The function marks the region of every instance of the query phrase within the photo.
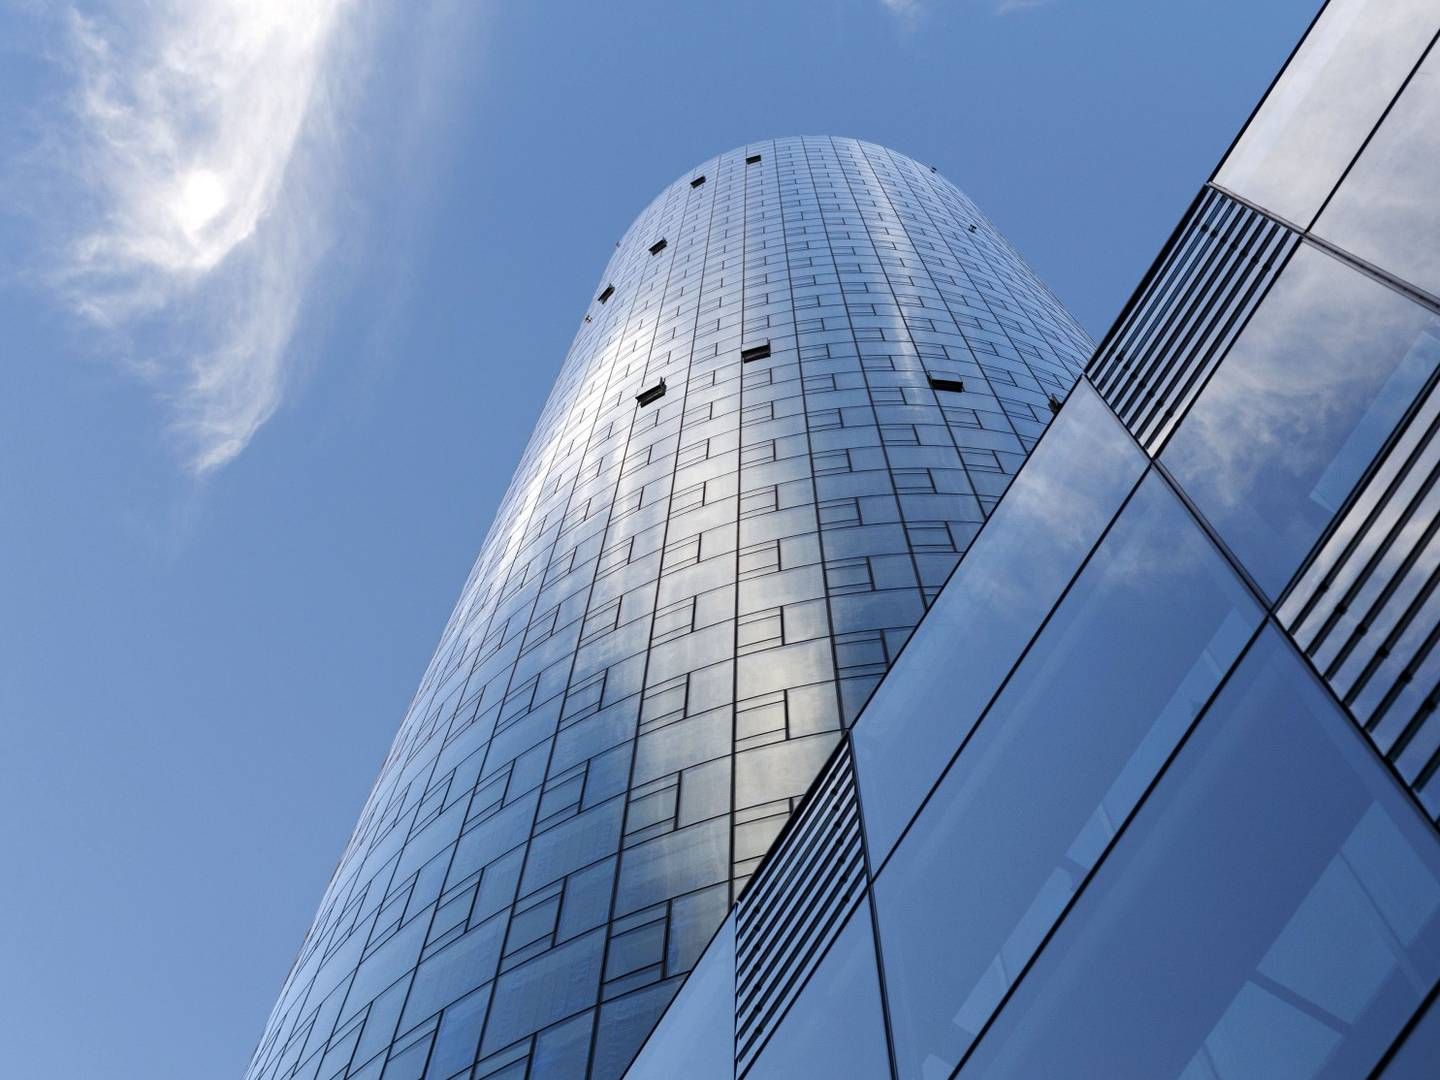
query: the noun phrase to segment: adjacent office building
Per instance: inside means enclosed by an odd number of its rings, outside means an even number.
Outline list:
[[[328,888],[247,1072],[251,1080],[617,1077],[622,1073],[821,770],[848,746],[844,736],[1069,392],[1094,346],[976,206],[930,168],[883,148],[842,138],[791,138],[756,143],[707,161],[665,189],[622,238],[601,278],[468,582]],[[1039,549],[1013,552],[1022,581],[1065,574],[1068,556]]]
[[[637,1080],[819,1077],[980,1078],[1426,1078],[1440,1077],[1440,651],[1440,54],[1435,0],[1330,0],[1173,235],[1024,467],[762,864],[628,1073]]]

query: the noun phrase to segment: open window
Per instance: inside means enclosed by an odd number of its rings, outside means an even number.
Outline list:
[[[965,392],[965,384],[962,380],[931,375],[927,378],[932,389],[953,392]]]

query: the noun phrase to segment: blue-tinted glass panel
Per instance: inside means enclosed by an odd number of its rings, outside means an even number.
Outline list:
[[[893,675],[881,684],[854,728],[853,737],[872,861],[881,862],[947,762],[1144,469],[1144,456],[1083,379],[941,594],[897,662]]]
[[[1440,186],[1440,94],[1436,94],[1440,73],[1440,51],[1432,50],[1317,222],[1316,232],[1344,249],[1433,294],[1440,294],[1440,200],[1435,196]]]
[[[1137,492],[880,875],[876,891],[898,1059],[902,1075],[944,1076],[959,1060],[1257,626],[1261,609],[1159,475],[1152,473]]]
[[[733,912],[721,927],[626,1074],[628,1080],[669,1080],[682,1075],[693,1080],[733,1080],[734,1066],[735,966],[735,919]]]
[[[1421,819],[1279,634],[1271,628],[1257,641],[1159,785],[968,1061],[963,1075],[976,1077],[1125,1076],[1217,1080],[1230,1077],[1345,1078],[1366,1075],[1440,975],[1440,855],[1433,829]]]
[[[1308,225],[1423,51],[1440,22],[1432,0],[1332,0],[1216,175],[1216,182],[1300,226]]]
[[[1440,1004],[1432,1000],[1428,1007],[1405,1037],[1404,1041],[1379,1075],[1386,1080],[1433,1080],[1440,1070]]]
[[[1312,247],[1302,246],[1175,434],[1161,458],[1260,585],[1273,596],[1281,590],[1339,508],[1440,358],[1440,320],[1409,300]]]
[[[890,1075],[869,905],[862,901],[746,1076],[748,1080],[791,1080],[798,1077],[838,1077],[883,1078]]]

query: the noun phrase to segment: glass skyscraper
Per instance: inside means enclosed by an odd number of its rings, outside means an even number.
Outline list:
[[[751,144],[706,162],[669,185],[622,238],[590,303],[476,564],[330,884],[250,1065],[251,1080],[616,1077],[622,1073],[823,767],[827,789],[853,799],[853,779],[834,777],[852,723],[1059,408],[1094,346],[973,203],[931,169],[878,146],[836,138],[789,138]],[[1022,577],[1064,574],[1067,555],[1039,549],[1011,553]]]
[[[1433,0],[1330,0],[1170,239],[1038,446],[859,716],[635,1061],[631,1078],[1183,1078],[1436,1078],[1440,1067],[1440,457],[1440,6]]]

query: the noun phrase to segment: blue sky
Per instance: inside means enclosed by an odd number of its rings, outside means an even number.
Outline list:
[[[1103,332],[1314,12],[1316,0],[853,0],[695,4],[158,0],[145,6],[8,0],[0,12],[0,723],[0,856],[7,871],[0,907],[0,1071],[16,1076],[198,1078],[239,1076],[614,242],[660,187],[709,154],[767,135],[826,133],[873,139],[933,165],[972,195],[1095,336]]]

